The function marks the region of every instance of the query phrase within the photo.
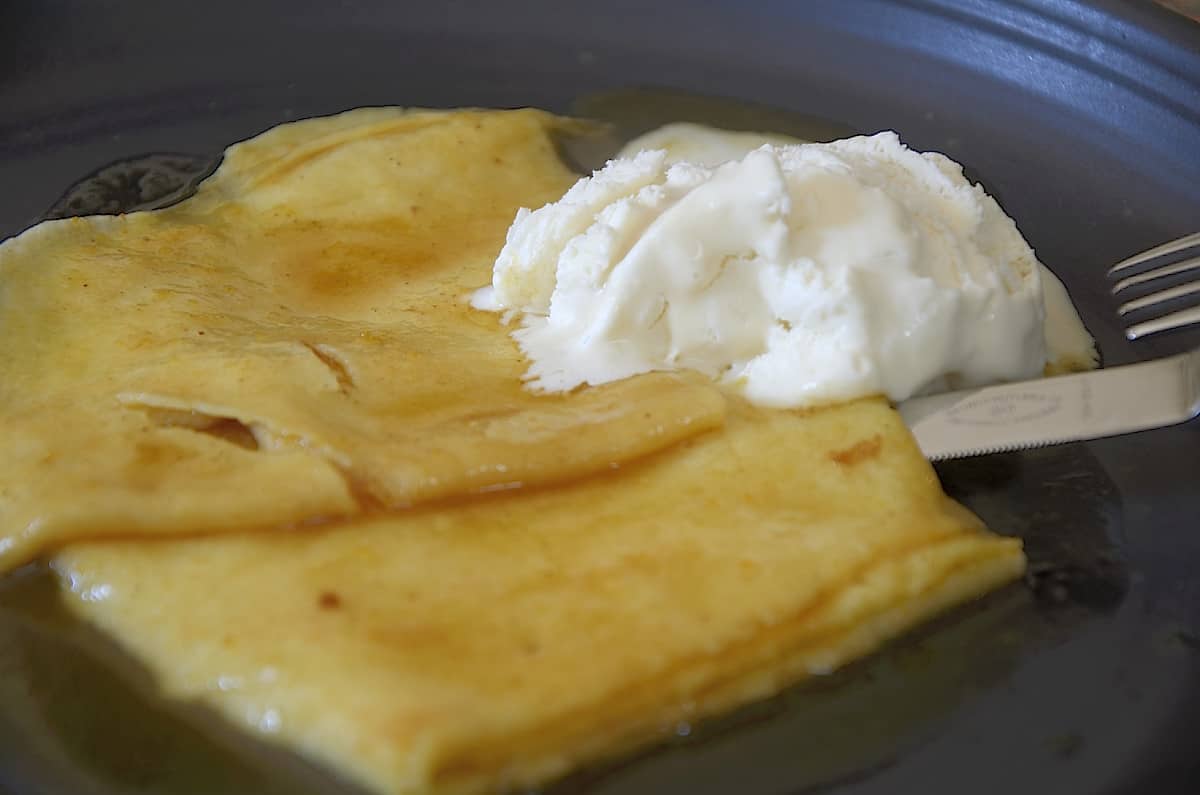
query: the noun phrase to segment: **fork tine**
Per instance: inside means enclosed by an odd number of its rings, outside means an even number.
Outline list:
[[[1200,323],[1200,305],[1170,313],[1157,318],[1132,325],[1126,329],[1126,336],[1128,340],[1133,340],[1156,333],[1177,328],[1195,323]]]
[[[1115,284],[1111,291],[1114,295],[1130,287],[1164,277],[1194,270],[1200,270],[1200,255],[1168,265],[1157,268],[1122,279]]]
[[[1143,297],[1126,302],[1118,308],[1118,315],[1123,316],[1131,312],[1153,306],[1166,301],[1200,292],[1200,281],[1181,285],[1153,293]]]
[[[1179,252],[1200,244],[1200,233],[1193,233],[1173,241],[1165,243],[1138,254],[1125,259],[1110,268],[1108,272],[1109,277],[1114,276],[1123,271],[1159,257]]]

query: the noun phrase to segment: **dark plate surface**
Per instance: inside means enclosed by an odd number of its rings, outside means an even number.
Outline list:
[[[722,96],[820,116],[865,132],[894,127],[914,147],[940,150],[968,165],[995,192],[1044,260],[1067,284],[1109,365],[1175,352],[1200,343],[1195,329],[1130,345],[1123,339],[1103,273],[1108,264],[1143,247],[1200,228],[1200,27],[1144,3],[980,0],[757,2],[570,3],[210,2],[195,4],[47,0],[6,8],[0,36],[0,236],[14,234],[43,215],[77,179],[113,161],[162,152],[122,194],[130,205],[156,194],[163,169],[193,177],[188,152],[206,162],[228,144],[279,122],[369,104],[573,107],[600,92],[645,85]],[[1200,424],[1111,440],[939,465],[944,484],[998,531],[1024,537],[1033,567],[1030,580],[948,616],[859,665],[704,727],[682,727],[670,747],[567,781],[563,793],[790,793],[816,788],[845,795],[896,793],[1194,793],[1200,787]],[[296,760],[219,729],[209,715],[156,700],[144,675],[55,611],[42,572],[0,579],[0,791],[12,793],[345,793],[351,790]],[[726,122],[753,126],[759,110],[740,116],[723,105]],[[670,116],[700,105],[651,103]]]

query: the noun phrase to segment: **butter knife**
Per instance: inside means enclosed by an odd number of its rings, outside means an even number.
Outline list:
[[[908,399],[896,406],[927,458],[934,461],[1106,437],[1186,422],[1200,414],[1200,348],[1181,354],[1147,362],[1086,372]]]

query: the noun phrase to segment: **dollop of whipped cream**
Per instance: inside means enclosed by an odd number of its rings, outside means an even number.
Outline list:
[[[765,145],[717,167],[671,161],[663,149],[614,160],[574,185],[560,200],[533,211],[520,209],[494,266],[493,283],[473,297],[475,307],[521,314],[514,337],[531,363],[527,376],[535,389],[557,392],[655,370],[695,369],[739,390],[752,402],[774,407],[805,407],[882,393],[897,401],[922,392],[1039,376],[1047,362],[1042,279],[1034,253],[996,201],[963,177],[961,166],[939,154],[913,152],[889,132],[819,144]]]

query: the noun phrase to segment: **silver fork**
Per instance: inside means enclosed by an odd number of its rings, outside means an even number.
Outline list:
[[[1157,291],[1126,301],[1119,306],[1117,312],[1123,318],[1132,313],[1153,309],[1170,300],[1200,293],[1200,233],[1194,233],[1158,246],[1123,260],[1108,270],[1109,278],[1130,274],[1119,279],[1112,288],[1112,295],[1118,296],[1131,288],[1173,275],[1195,272],[1197,277],[1189,282]],[[1200,304],[1164,314],[1127,326],[1126,337],[1131,340],[1151,334],[1200,323]],[[1183,253],[1183,258],[1144,271],[1140,267],[1170,258]]]

